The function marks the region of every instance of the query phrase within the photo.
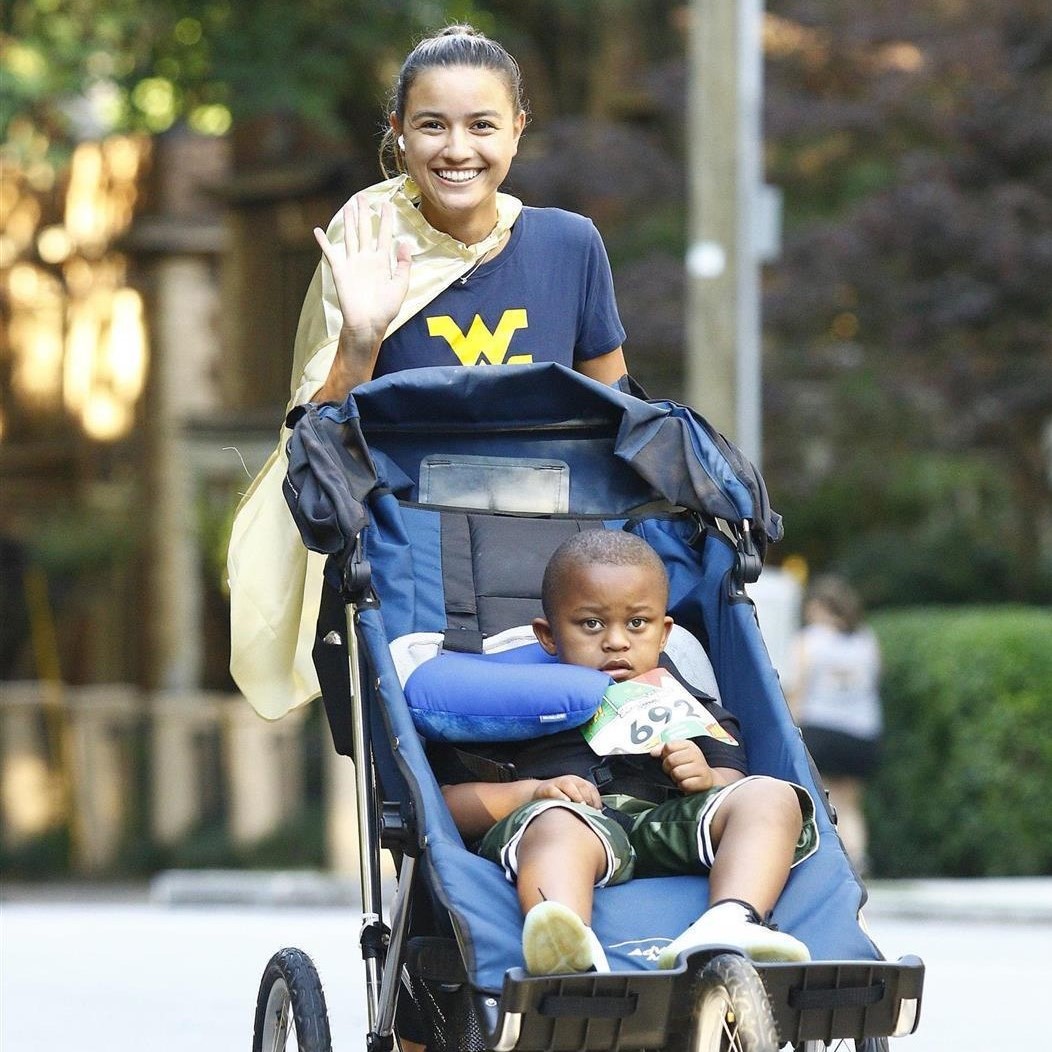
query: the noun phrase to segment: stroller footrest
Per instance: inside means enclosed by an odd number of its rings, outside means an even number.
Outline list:
[[[654,972],[589,973],[571,976],[531,977],[520,969],[513,969],[506,975],[495,1031],[490,1035],[489,1046],[499,1052],[570,1052],[574,1050],[644,1049],[665,1047],[678,991],[685,992],[689,985],[683,977]]]
[[[897,962],[875,961],[815,961],[804,964],[776,964],[756,965],[766,988],[780,1038],[783,1042],[797,1044],[807,1041],[831,1042],[835,1039],[901,1036],[912,1032],[918,1024],[924,967],[916,957],[906,957]]]

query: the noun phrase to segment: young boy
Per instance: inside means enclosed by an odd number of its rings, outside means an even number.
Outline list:
[[[516,887],[524,916],[523,949],[527,970],[533,975],[608,969],[603,949],[590,926],[594,888],[640,876],[709,872],[710,908],[660,954],[660,967],[673,967],[679,954],[702,944],[736,945],[755,960],[808,960],[809,950],[792,936],[765,927],[761,920],[774,906],[793,866],[816,848],[813,802],[803,788],[770,777],[748,776],[735,718],[710,700],[706,706],[727,734],[664,742],[641,756],[597,757],[579,727],[527,742],[486,744],[470,748],[516,768],[517,781],[481,782],[450,755],[436,754],[433,764],[454,819],[466,842],[478,842],[478,853],[502,865]],[[540,646],[563,662],[598,668],[620,683],[657,668],[673,622],[667,614],[668,580],[659,556],[643,540],[626,532],[598,529],[580,532],[555,550],[541,585],[544,616],[532,624]],[[596,784],[602,769],[603,795]]]

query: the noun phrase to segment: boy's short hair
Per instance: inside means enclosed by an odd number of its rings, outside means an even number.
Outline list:
[[[546,567],[542,581],[541,600],[545,618],[551,621],[563,582],[572,570],[594,565],[642,567],[649,570],[658,578],[667,598],[668,588],[668,577],[665,567],[657,553],[651,546],[636,535],[619,530],[599,528],[581,531],[560,544],[551,557]]]

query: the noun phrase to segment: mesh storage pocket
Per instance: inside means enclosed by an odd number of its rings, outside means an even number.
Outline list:
[[[409,976],[409,993],[418,1011],[427,1034],[426,1045],[429,1052],[483,1052],[486,1046],[481,1023],[474,1009],[467,984],[442,984]]]
[[[405,976],[405,988],[419,1016],[429,1052],[481,1052],[486,1048],[483,1026],[474,1005],[470,986],[467,982],[462,960],[455,940],[435,937],[417,937],[410,939],[407,949]]]

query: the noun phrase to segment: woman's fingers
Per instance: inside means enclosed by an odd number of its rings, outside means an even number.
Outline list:
[[[393,215],[393,206],[391,202],[384,202],[381,207],[379,229],[377,247],[382,250],[386,247],[390,246],[392,239]]]
[[[372,236],[372,224],[373,212],[371,208],[360,206],[355,198],[351,198],[355,205],[357,224],[357,230],[358,250],[364,252],[374,251],[375,243]]]
[[[358,226],[358,213],[356,197],[351,197],[342,209],[343,229],[343,237],[345,253],[348,257],[359,250]]]

